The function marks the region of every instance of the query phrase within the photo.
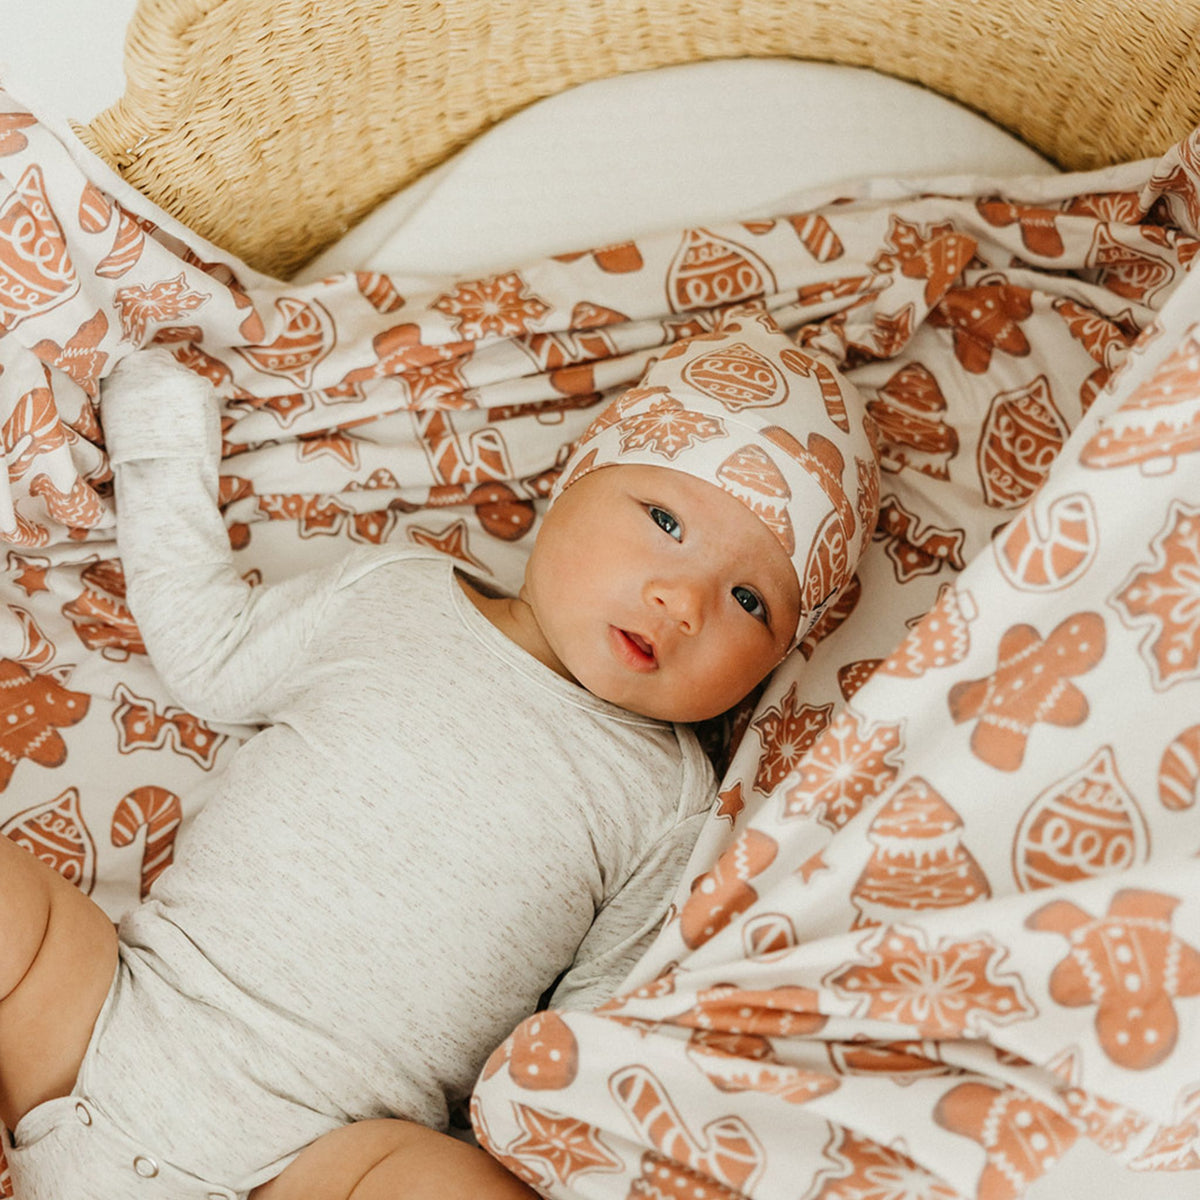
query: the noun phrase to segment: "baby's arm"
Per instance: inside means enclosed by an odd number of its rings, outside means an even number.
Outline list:
[[[101,387],[102,421],[115,478],[118,543],[125,572],[129,604],[156,669],[177,701],[199,716],[218,721],[264,723],[271,715],[261,710],[261,696],[294,660],[297,649],[305,645],[338,572],[311,573],[277,586],[252,588],[238,575],[217,503],[220,436],[218,402],[209,382],[177,363],[168,351],[159,349],[137,353],[122,361]]]
[[[585,1011],[609,1001],[644,955],[656,937],[706,817],[702,812],[677,822],[651,847],[623,887],[601,909],[578,949],[570,970],[565,974],[552,995],[551,1007]]]
[[[252,1191],[250,1200],[350,1200],[445,1200],[537,1200],[536,1194],[481,1149],[409,1121],[381,1119],[358,1122],[332,1131],[307,1147],[276,1179]]]

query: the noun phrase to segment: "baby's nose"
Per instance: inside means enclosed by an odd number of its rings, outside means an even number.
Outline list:
[[[676,623],[682,632],[689,634],[698,633],[703,623],[705,603],[705,590],[702,582],[685,576],[679,576],[668,579],[660,579],[652,582],[649,588],[649,599],[652,606],[658,609],[660,613]]]

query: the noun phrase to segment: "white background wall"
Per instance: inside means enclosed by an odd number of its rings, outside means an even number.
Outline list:
[[[20,99],[37,107],[40,111],[87,122],[123,92],[122,52],[124,33],[136,0],[0,0],[0,81]]]

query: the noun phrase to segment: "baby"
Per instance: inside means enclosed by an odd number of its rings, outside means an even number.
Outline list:
[[[590,1008],[611,996],[656,932],[713,795],[712,772],[687,724],[720,714],[749,693],[791,649],[849,577],[874,524],[879,482],[860,398],[835,369],[803,352],[761,311],[739,310],[717,331],[674,346],[591,424],[566,466],[515,595],[506,595],[432,551],[379,547],[274,586],[249,587],[235,571],[217,499],[219,412],[210,386],[159,350],[128,357],[105,384],[101,410],[116,483],[119,541],[131,605],[155,667],[178,703],[208,720],[263,726],[238,752],[147,899],[114,929],[97,906],[41,863],[0,837],[0,1117],[18,1200],[340,1200],[347,1196],[525,1197],[533,1194],[479,1149],[439,1132],[493,1049],[555,983],[553,1005]]]

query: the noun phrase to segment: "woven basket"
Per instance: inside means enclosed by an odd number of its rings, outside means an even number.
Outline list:
[[[1119,0],[581,0],[140,0],[126,39],[126,95],[79,132],[86,142],[141,191],[196,230],[264,271],[287,277],[387,197],[498,121],[535,100],[598,77],[721,56],[786,56],[864,66],[925,85],[986,115],[1065,168],[1084,169],[1159,153],[1200,121],[1200,0],[1166,0],[1138,5]]]

